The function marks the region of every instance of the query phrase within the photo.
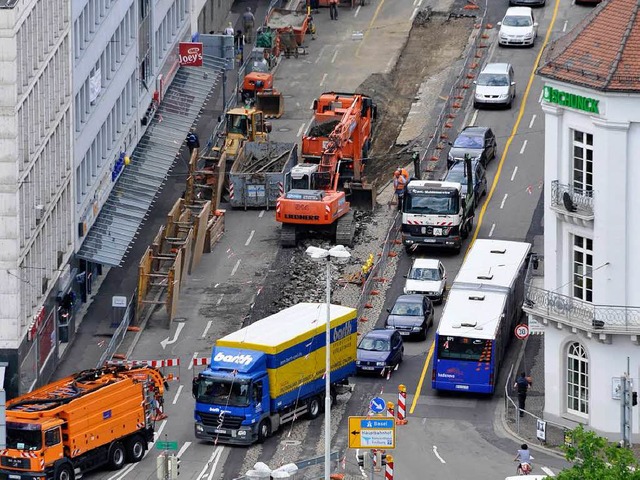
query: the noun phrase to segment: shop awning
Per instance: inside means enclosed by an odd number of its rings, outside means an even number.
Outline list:
[[[216,84],[221,80],[223,63],[205,57],[204,65],[200,67],[180,67],[176,74],[146,132],[130,156],[131,162],[124,169],[88,234],[78,253],[78,257],[92,262],[114,266],[120,266],[151,206],[166,178],[189,131]]]

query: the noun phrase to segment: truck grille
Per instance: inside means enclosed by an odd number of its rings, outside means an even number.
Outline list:
[[[16,468],[21,469],[28,470],[30,467],[30,460],[26,458],[17,458],[2,456],[0,460],[0,465],[4,467]]]
[[[244,418],[239,416],[234,416],[227,414],[223,415],[221,420],[220,414],[214,413],[210,413],[198,412],[201,418],[204,425],[206,426],[230,429],[235,429],[239,428]]]

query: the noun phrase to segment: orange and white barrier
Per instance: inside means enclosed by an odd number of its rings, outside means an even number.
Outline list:
[[[192,364],[194,367],[197,366],[205,366],[209,364],[211,360],[207,357],[194,357],[192,360]]]
[[[396,424],[403,425],[408,423],[406,416],[406,405],[407,391],[405,385],[401,384],[398,388],[398,398],[397,417]]]
[[[394,409],[395,407],[393,402],[387,402],[387,417],[394,418],[395,418],[395,411]]]
[[[385,480],[393,480],[394,475],[393,470],[394,472],[394,463],[393,456],[391,455],[387,455],[386,458],[385,476]]]

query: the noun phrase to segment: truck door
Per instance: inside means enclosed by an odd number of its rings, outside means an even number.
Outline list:
[[[264,402],[264,395],[263,380],[258,381],[254,382],[253,391],[253,398],[252,398],[256,413],[261,414],[263,413],[266,405]]]
[[[58,426],[45,431],[44,436],[44,459],[46,465],[50,465],[60,459],[64,456],[61,431],[60,427]]]

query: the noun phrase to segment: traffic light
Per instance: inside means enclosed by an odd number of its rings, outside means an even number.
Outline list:
[[[156,459],[156,465],[157,479],[160,480],[165,480],[167,475],[167,464],[165,455],[163,454],[158,455]]]
[[[632,399],[631,404],[632,406],[636,406],[638,403],[638,392],[634,391],[633,393],[632,391]]]
[[[176,455],[172,455],[168,457],[168,476],[169,480],[177,480],[179,473],[179,468],[180,460]]]
[[[370,465],[368,460],[370,457],[367,451],[363,452],[358,452],[356,456],[357,458],[358,465],[361,467],[366,468]]]
[[[387,454],[385,453],[384,452],[381,456],[381,464],[382,466],[386,466],[387,464]]]

